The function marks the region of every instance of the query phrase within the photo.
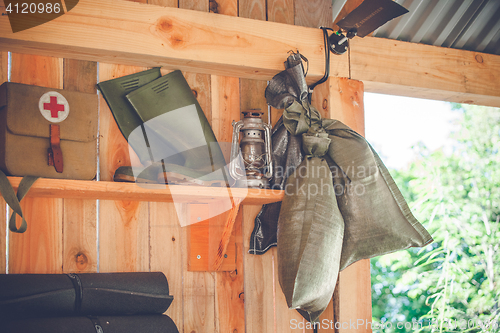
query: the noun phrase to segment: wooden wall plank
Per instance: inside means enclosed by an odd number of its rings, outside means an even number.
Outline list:
[[[295,20],[294,9],[294,0],[267,0],[267,15],[268,21],[273,22],[281,23],[289,25],[293,25]],[[270,107],[270,123],[274,126],[281,116],[284,110],[280,110]],[[283,62],[286,60],[285,55],[283,55]],[[280,70],[284,70],[283,64]]]
[[[62,199],[34,198],[24,198],[22,205],[28,224],[28,230],[22,234],[10,233],[9,246],[9,273],[62,273]],[[62,88],[63,59],[12,53],[11,62],[11,81],[15,82],[54,88]]]
[[[179,223],[175,207],[173,203],[167,203],[149,202],[149,219],[150,251],[150,271],[162,271],[165,275],[169,284],[169,288],[170,294],[174,296],[174,300],[166,313],[176,324],[181,333],[184,328],[184,301],[183,284],[188,282],[183,280],[184,276],[184,267],[183,263],[186,259],[186,255],[183,251],[183,243],[187,241],[182,237],[183,233]],[[148,0],[148,3],[158,5],[165,7],[178,7],[178,0]],[[193,87],[192,82],[199,82],[198,77],[195,73],[191,76],[183,73],[191,87]],[[162,75],[168,74],[162,71]],[[198,88],[196,85],[193,90]]]
[[[266,21],[267,17],[267,6],[266,1],[258,0],[241,0],[238,4],[239,8],[238,15],[240,17],[249,18],[259,20]]]
[[[215,273],[216,284],[217,320],[217,329],[221,332],[245,332],[245,309],[244,300],[241,296],[244,291],[243,243],[242,216],[241,210],[236,219],[232,235],[235,241],[229,243],[229,246],[236,246],[236,269],[231,272],[219,272]],[[215,135],[222,149],[227,161],[229,161],[230,149],[230,144],[232,140],[232,121],[239,121],[241,116],[240,109],[240,81],[238,77],[229,77],[213,75],[211,77],[212,127]],[[219,17],[234,16],[238,15],[238,0],[223,0],[217,1]]]
[[[293,309],[289,309],[285,296],[283,292],[279,283],[278,274],[278,270],[277,249],[276,247],[270,250],[274,259],[273,262],[275,282],[275,300],[276,332],[293,332],[294,328],[299,327],[304,327],[303,332],[311,333],[314,331],[311,329],[305,329],[307,322],[300,314],[299,312]]]
[[[294,6],[294,0],[267,0],[267,13],[268,21],[292,25],[294,24],[295,17]]]
[[[331,1],[315,0],[294,0],[295,20],[295,24],[301,26],[314,28],[327,27],[331,27],[332,23],[332,5]]]
[[[115,201],[101,200],[99,206],[99,267],[101,272],[136,271],[149,271],[149,232],[148,219],[149,211],[147,202],[129,201]],[[105,101],[101,95],[100,102],[100,149],[99,153],[100,167],[100,179],[109,181],[113,179],[113,174],[119,166],[139,163],[130,159],[128,143],[121,133]],[[103,81],[145,70],[147,68],[99,63],[99,79]]]
[[[253,230],[255,217],[261,209],[262,205],[246,205],[242,207],[243,209],[243,228],[244,246],[245,288],[244,292],[246,327],[246,332],[258,332],[267,333],[276,332],[275,303],[274,298],[276,291],[275,286],[274,265],[278,265],[275,261],[274,250],[269,250],[266,254],[260,255],[253,255],[248,253],[250,245],[250,236]]]
[[[104,200],[100,202],[99,217],[99,260],[100,272],[149,271],[150,264],[149,259],[149,207],[147,202],[129,201],[110,201]],[[99,154],[100,166],[100,180],[112,180],[115,170],[122,165],[140,165],[137,157],[129,153],[128,143],[121,133],[105,101],[101,95],[100,102],[100,149]],[[146,70],[148,68],[99,63],[99,80],[103,81]],[[134,2],[147,3],[147,0],[138,0]]]
[[[242,206],[243,215],[242,226],[243,248],[241,254],[243,258],[244,270],[244,292],[246,332],[261,332],[266,333],[275,332],[274,285],[273,256],[271,251],[263,256],[249,254],[250,239],[254,226],[255,217],[262,207],[262,205],[252,206]],[[270,123],[271,119],[271,115],[265,97],[265,90],[267,86],[267,82],[262,80],[240,79],[240,103],[242,111],[252,109],[260,109],[263,114],[262,118],[264,123]],[[268,15],[267,10],[267,5],[265,0],[246,0],[239,2],[239,16],[242,17],[260,20],[266,20]]]
[[[265,90],[267,86],[267,81],[246,79],[241,79],[240,81],[241,111],[253,109],[258,109],[263,112],[262,119],[264,123],[270,123],[270,114],[268,106],[265,97]]]
[[[180,330],[184,327],[183,308],[184,301],[183,298],[183,260],[185,261],[186,253],[182,251],[182,242],[185,241],[182,237],[182,232],[173,203],[163,203],[149,202],[150,218],[150,271],[162,271],[168,279],[170,294],[174,296],[174,299],[166,314],[170,316]]]
[[[178,0],[147,0],[147,2],[148,4],[164,6],[165,7],[177,7],[178,5]]]
[[[329,89],[329,99],[324,103],[328,105],[326,109],[330,118],[336,119],[351,127],[359,133],[364,136],[364,102],[363,83],[359,81],[346,78],[331,78],[323,85]]]
[[[63,199],[63,272],[97,272],[97,234],[96,223],[97,219],[96,200]],[[97,70],[97,62],[92,62],[68,59],[64,59],[63,82],[64,89],[88,93],[96,94]]]
[[[216,311],[215,278],[216,273],[202,272],[196,272],[188,271],[188,264],[187,255],[189,252],[189,239],[190,231],[189,227],[181,228],[182,236],[182,246],[184,255],[182,260],[183,282],[182,296],[183,298],[183,309],[184,321],[183,325],[184,332],[189,332],[206,333],[215,332],[217,323]]]
[[[97,93],[96,89],[97,77],[97,63],[90,61],[83,61],[71,59],[64,59],[63,64],[63,85],[64,89],[81,92],[93,94]]]
[[[236,0],[217,0],[216,3],[218,4],[217,9],[217,13],[224,15],[231,16],[235,17],[238,16],[238,1]]]
[[[9,73],[8,63],[9,53],[7,52],[0,52],[0,82],[7,82],[8,80],[8,71]]]
[[[226,145],[227,144],[231,143],[233,129],[231,125],[233,120],[238,121],[240,120],[240,96],[239,79],[235,77],[229,77],[212,75],[211,80],[212,112],[212,121],[211,125],[218,142],[221,144],[226,160],[229,156]]]
[[[236,246],[236,269],[232,271],[218,272],[215,273],[216,281],[217,317],[219,332],[245,332],[245,308],[244,285],[243,242],[242,225],[243,221],[242,214],[242,210],[240,210],[236,218],[233,233],[233,239],[229,246]]]
[[[6,228],[7,224],[6,217],[6,204],[4,199],[0,197],[0,274],[6,273],[7,251],[7,239]],[[8,81],[8,59],[9,55],[8,52],[0,52],[0,82],[2,83]]]
[[[357,262],[340,272],[338,287],[340,312],[338,317],[341,324],[346,323],[354,322],[358,323],[360,319],[365,323],[372,320],[371,305],[370,261],[366,259]],[[330,88],[330,98],[329,103],[330,117],[339,120],[359,133],[364,135],[364,113],[363,90],[363,82],[358,81],[345,78],[331,78],[326,82]],[[349,325],[341,328],[339,332],[371,332],[371,328],[365,326],[354,329]]]
[[[209,1],[201,1],[195,0],[197,1],[189,0],[179,0],[178,2],[178,6],[179,8],[193,10],[203,12],[209,12]],[[177,7],[175,6],[170,6],[173,7]]]
[[[199,103],[209,123],[211,123],[212,119],[212,106],[210,101],[211,97],[211,76],[206,74],[201,74],[190,72],[182,72]]]
[[[11,82],[15,82],[54,88],[63,88],[63,59],[59,58],[39,56],[35,56],[27,54],[19,54],[13,53],[11,56]]]
[[[184,282],[183,292],[184,310],[184,332],[189,332],[206,333],[217,332],[216,327],[216,319],[215,315],[216,311],[215,288],[214,273],[188,272],[186,260],[183,260]],[[185,251],[187,251],[187,241],[183,245]],[[179,330],[183,329],[179,325]]]
[[[264,256],[257,256],[248,253],[249,249],[249,241],[253,229],[255,217],[262,206],[243,206],[243,226],[242,230],[243,244],[242,254],[244,265],[244,292],[245,308],[246,332],[274,332],[275,327],[274,300],[274,273],[272,269],[272,254],[270,253]],[[264,93],[267,86],[267,82],[262,80],[240,79],[240,87],[241,111],[252,109],[260,109],[263,114],[262,118],[264,123],[269,123],[271,117]],[[265,0],[248,0],[239,2],[239,16],[242,17],[266,21],[267,17],[267,8]]]
[[[184,332],[195,332],[199,333],[216,331],[217,322],[216,311],[215,273],[203,272],[194,272],[188,271],[188,266],[189,240],[191,233],[191,226],[181,228],[183,252],[185,255],[182,260],[183,274],[184,283],[183,290]],[[211,84],[211,75],[203,74],[188,71],[183,73],[186,79],[197,99],[209,123],[212,123]],[[184,9],[188,9],[199,12],[209,12],[209,1],[197,1],[179,0],[178,7]],[[204,227],[208,228],[209,222],[205,221],[194,225],[197,227]]]
[[[64,199],[63,230],[64,234],[63,243],[63,272],[67,273],[72,272],[97,272],[97,236],[96,223],[97,217],[96,200]]]
[[[62,199],[30,198],[24,198],[22,206],[23,212],[28,223],[28,230],[22,234],[9,233],[9,273],[62,273]]]
[[[304,323],[303,318],[294,310],[289,310],[278,279],[277,247],[273,247],[266,252],[263,256],[267,255],[269,257],[261,259],[269,266],[271,266],[273,279],[273,294],[274,298],[273,302],[274,312],[274,332],[287,332],[291,330],[290,322],[293,321]],[[295,1],[291,0],[272,0],[268,5],[268,20],[274,22],[278,22],[290,25],[294,25],[296,16],[294,9]],[[274,125],[282,115],[283,111],[272,107],[270,108],[271,116],[271,124]],[[283,54],[282,61],[284,62],[289,54]],[[265,285],[259,287],[269,292]],[[283,65],[280,70],[285,70]],[[301,48],[298,52],[304,52]],[[263,281],[263,283],[269,283],[269,281]],[[291,50],[297,51],[295,48]]]

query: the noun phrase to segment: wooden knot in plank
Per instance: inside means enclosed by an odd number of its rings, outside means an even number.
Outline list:
[[[80,252],[75,255],[75,260],[77,269],[81,271],[85,270],[85,269],[88,265],[88,259],[86,255],[84,253]]]

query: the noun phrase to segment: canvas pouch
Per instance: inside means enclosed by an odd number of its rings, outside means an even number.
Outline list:
[[[32,183],[38,177],[65,179],[91,180],[95,177],[97,165],[97,148],[98,104],[97,95],[9,82],[5,82],[0,87],[0,170],[4,179],[2,183],[6,185],[3,175],[16,176],[33,176],[28,182]],[[7,190],[2,190],[2,194],[9,205],[15,210],[8,200]],[[21,200],[19,190],[16,199]]]
[[[27,175],[40,177],[89,180],[94,178],[96,174],[97,144],[96,146],[98,114],[97,102],[97,95],[9,82],[0,85],[0,168],[7,174],[13,176],[23,176]],[[48,150],[51,145],[51,125],[59,125],[59,137],[63,163],[63,172],[58,172],[55,167],[48,164]],[[41,108],[48,115],[46,120],[42,112]],[[66,100],[66,104],[60,96]]]

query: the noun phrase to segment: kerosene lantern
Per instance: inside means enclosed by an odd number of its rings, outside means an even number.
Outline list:
[[[272,176],[271,141],[271,126],[262,121],[263,112],[259,110],[242,111],[243,119],[237,122],[233,122],[233,134],[231,152],[230,175],[237,181],[236,185],[239,187],[260,188],[269,188],[269,180]],[[240,142],[240,132],[242,137]],[[241,149],[241,159],[239,155]]]

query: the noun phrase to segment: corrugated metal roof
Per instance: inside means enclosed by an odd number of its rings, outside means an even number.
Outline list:
[[[373,36],[412,42],[481,52],[500,55],[500,0],[394,0],[398,3],[408,9],[408,13],[387,23],[374,32]],[[333,0],[334,19],[348,0]]]

